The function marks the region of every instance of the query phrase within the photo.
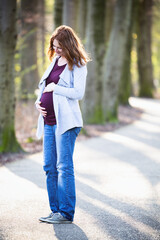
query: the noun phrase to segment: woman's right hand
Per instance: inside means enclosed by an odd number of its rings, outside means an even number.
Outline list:
[[[41,102],[39,101],[40,102],[36,103],[36,107],[39,112],[44,116],[42,117],[46,117],[47,113],[47,111],[45,111],[45,108],[40,106]]]

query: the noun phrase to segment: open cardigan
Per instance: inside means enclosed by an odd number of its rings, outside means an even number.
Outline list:
[[[53,101],[55,114],[57,123],[56,134],[62,134],[66,131],[74,127],[83,127],[83,121],[81,112],[78,100],[80,100],[84,97],[86,83],[87,69],[86,65],[78,67],[75,65],[73,66],[73,70],[69,70],[68,63],[65,68],[61,74],[59,80],[54,89],[53,94]],[[38,86],[40,90],[35,104],[40,101],[43,91],[45,87],[46,80],[50,73],[56,61],[57,57],[54,57],[52,62],[44,73],[40,81]],[[42,137],[44,129],[44,117],[40,114],[38,118],[38,123],[36,135],[39,140]]]

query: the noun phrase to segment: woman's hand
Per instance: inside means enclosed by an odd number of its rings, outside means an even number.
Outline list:
[[[42,117],[46,117],[47,113],[47,111],[45,111],[45,108],[40,106],[41,102],[39,101],[40,102],[36,103],[36,107],[39,112],[44,116]]]
[[[56,84],[55,83],[51,83],[47,85],[44,90],[43,93],[47,92],[51,92],[54,91],[54,88]]]

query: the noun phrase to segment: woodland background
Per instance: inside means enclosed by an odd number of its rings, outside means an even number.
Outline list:
[[[85,96],[80,103],[84,121],[86,126],[104,126],[108,123],[109,128],[120,121],[119,109],[125,112],[125,116],[132,117],[132,113],[129,104],[128,100],[130,96],[153,98],[160,98],[160,70],[159,66],[160,62],[160,0],[48,0],[0,0],[0,153],[22,152],[27,149],[27,144],[31,144],[33,151],[39,151],[42,140],[38,141],[35,136],[38,114],[34,104],[36,97],[38,83],[43,73],[49,64],[47,52],[50,36],[56,27],[63,24],[71,26],[78,34],[91,57],[92,61],[88,63],[88,72],[86,90]],[[84,127],[83,134],[88,134]],[[137,110],[136,114],[140,114]]]

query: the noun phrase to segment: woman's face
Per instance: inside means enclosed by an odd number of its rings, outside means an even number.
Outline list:
[[[59,43],[55,38],[53,42],[53,47],[55,51],[57,56],[62,56],[63,54],[62,48],[59,46]]]

